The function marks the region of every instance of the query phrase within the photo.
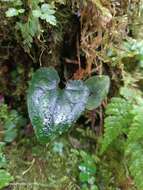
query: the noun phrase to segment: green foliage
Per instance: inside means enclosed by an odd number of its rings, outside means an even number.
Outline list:
[[[109,146],[113,146],[113,144],[118,142],[118,138],[122,136],[123,139],[123,146],[127,162],[128,162],[129,169],[135,181],[136,185],[139,190],[143,188],[142,178],[143,174],[143,169],[142,165],[143,161],[143,146],[142,142],[143,134],[143,119],[142,115],[143,113],[143,109],[142,98],[138,97],[135,97],[136,101],[134,100],[135,101],[126,100],[122,98],[112,98],[111,103],[107,105],[105,123],[104,128],[105,126],[105,132],[104,137],[102,141],[102,146],[101,150],[102,154],[106,151]],[[127,135],[127,140],[125,137],[123,138],[124,135]]]
[[[124,68],[123,71],[134,72],[140,69],[141,69],[140,72],[142,71],[143,65],[143,40],[141,39],[137,39],[129,38],[129,37],[121,43],[120,48],[121,49],[114,47],[110,47],[107,51],[107,56],[110,61],[115,65],[119,64],[123,66],[124,64]]]
[[[143,173],[143,165],[142,167],[143,159],[143,146],[139,143],[138,142],[138,141],[130,143],[129,143],[126,148],[125,152],[128,159],[129,164],[128,162],[130,172],[134,179],[136,185],[138,189],[138,190],[143,189],[143,183],[142,179]]]
[[[4,142],[0,142],[0,168],[5,168],[7,164],[7,162],[5,156],[3,152],[5,144]]]
[[[58,135],[61,134],[69,128],[73,122],[77,120],[77,119],[84,110],[87,100],[89,93],[89,91],[82,81],[69,81],[66,85],[65,89],[61,90],[58,86],[60,80],[57,71],[52,68],[40,68],[34,75],[32,79],[28,94],[28,105],[29,115],[35,130],[37,136],[40,141],[46,142],[54,138]]]
[[[0,0],[4,5],[2,8],[6,15],[5,20],[2,12],[0,35],[2,33],[2,57],[0,54],[0,60],[2,59],[0,74],[2,81],[0,92],[0,96],[5,96],[8,103],[14,107],[19,106],[19,110],[25,110],[25,93],[30,75],[29,70],[33,71],[39,65],[33,65],[32,59],[38,64],[43,65],[56,65],[59,70],[61,69],[60,64],[64,67],[63,73],[66,75],[68,68],[72,68],[70,72],[75,71],[77,67],[76,60],[81,58],[81,71],[79,68],[79,74],[83,74],[83,78],[88,77],[87,72],[92,75],[102,73],[108,73],[112,79],[112,85],[110,89],[110,96],[115,95],[122,81],[125,86],[120,90],[120,94],[125,98],[113,98],[107,107],[106,111],[105,126],[105,134],[102,142],[100,162],[96,162],[95,149],[100,149],[97,143],[98,135],[98,127],[102,127],[102,122],[104,118],[104,105],[96,110],[108,93],[110,82],[108,76],[94,76],[81,83],[89,89],[89,95],[82,108],[83,112],[85,107],[89,110],[94,110],[86,113],[77,123],[76,130],[69,131],[67,143],[64,136],[64,141],[57,141],[45,145],[37,144],[35,137],[33,143],[31,124],[25,126],[17,111],[11,109],[5,104],[0,105],[0,136],[7,144],[5,153],[0,150],[0,186],[7,186],[10,181],[10,177],[7,171],[10,171],[15,178],[15,182],[13,189],[20,190],[32,188],[37,190],[46,189],[68,189],[97,190],[98,188],[103,190],[132,189],[131,185],[133,177],[139,190],[143,189],[142,177],[143,149],[142,139],[143,135],[142,125],[143,121],[142,117],[143,109],[142,103],[138,101],[138,96],[142,96],[141,92],[137,89],[142,75],[141,71],[143,63],[143,44],[142,40],[127,39],[125,35],[137,35],[142,36],[142,8],[140,6],[139,13],[134,8],[134,4],[138,4],[139,0],[133,1],[121,1],[81,0],[77,1],[73,0]],[[64,127],[63,122],[68,120],[70,125],[78,118],[81,113],[79,109],[79,105],[83,99],[84,90],[80,88],[79,81],[69,82],[71,86],[67,89],[62,89],[58,88],[59,78],[53,71],[51,74],[43,71],[43,76],[38,78],[36,74],[30,87],[32,92],[31,98],[30,109],[31,118],[37,136],[44,137],[44,141],[47,142],[49,137],[62,133],[60,129]],[[15,142],[10,144],[16,138],[19,126],[23,126],[22,131],[25,135],[21,138],[17,138]],[[139,20],[135,18],[134,27],[130,18],[132,11],[137,13]],[[63,56],[65,46],[69,47],[70,55],[65,51],[66,60]],[[55,128],[55,120],[60,117],[62,122]],[[22,43],[28,54],[24,53],[20,47]],[[53,57],[58,54],[60,58],[53,62]],[[7,155],[10,160],[10,162],[7,170]],[[53,131],[48,131],[49,121]],[[19,72],[17,69],[17,65],[23,69]],[[71,150],[69,140],[74,148]],[[60,41],[57,40],[60,32]],[[131,74],[124,73],[130,70]],[[77,108],[75,112],[72,111],[75,107]],[[76,77],[77,73],[71,73]],[[64,64],[60,61],[65,59]],[[129,172],[126,166],[129,165]],[[76,44],[75,48],[72,40]],[[66,129],[70,126],[65,125]],[[64,121],[65,114],[67,118]],[[73,132],[73,138],[70,136]],[[121,42],[124,37],[125,41]],[[66,61],[69,62],[67,67]],[[69,109],[70,105],[73,109]],[[113,68],[112,65],[117,66]]]
[[[22,8],[23,4],[24,3],[20,0],[5,0],[7,1],[3,0],[3,2],[7,2],[8,8],[8,9],[5,13],[7,18],[8,17],[18,16],[26,11],[25,10],[25,9]]]
[[[96,184],[96,174],[97,176],[96,167],[96,156],[92,153],[85,150],[77,149],[72,146],[69,141],[68,136],[64,135],[66,136],[58,138],[55,142],[51,142],[46,145],[41,145],[43,144],[36,143],[35,138],[25,138],[21,140],[20,149],[18,144],[13,144],[11,150],[7,146],[6,152],[10,160],[9,167],[12,174],[15,178],[15,184],[18,184],[13,188],[16,190],[24,190],[22,189],[29,190],[29,183],[32,188],[37,190],[46,189],[60,190],[65,189],[81,189],[85,183],[89,189],[93,189]],[[96,172],[90,172],[91,177],[89,181],[83,183],[80,179],[80,172],[79,166],[83,163],[85,163],[88,169]],[[41,178],[38,178],[40,174]]]
[[[13,181],[13,177],[6,171],[2,169],[0,169],[0,189],[1,189],[9,185],[10,182]]]
[[[64,146],[63,143],[59,142],[54,142],[53,148],[53,152],[58,153],[61,155],[63,155],[63,150]]]
[[[141,67],[142,69],[143,65],[143,42],[142,40],[138,40],[130,38],[131,39],[128,39],[125,43],[124,41],[123,48],[122,57],[127,57],[136,59],[138,64],[137,66]]]
[[[16,26],[18,30],[19,29],[20,29],[23,39],[23,41],[24,47],[26,51],[29,51],[29,48],[33,47],[32,46],[33,38],[36,36],[40,35],[41,31],[41,29],[38,18],[34,17],[32,14],[28,16],[28,21],[25,23],[18,22]]]
[[[24,4],[22,1],[18,0],[14,0],[12,1],[8,1],[7,3],[8,9],[6,12],[6,16],[9,17],[18,16],[18,20],[20,21],[16,22],[16,29],[21,31],[21,33],[23,40],[24,47],[26,51],[29,51],[32,46],[33,38],[36,37],[39,39],[40,39],[40,34],[41,36],[43,31],[40,19],[44,21],[45,21],[51,25],[55,26],[57,23],[57,21],[55,15],[55,7],[54,3],[57,1],[52,1],[52,3],[51,4],[45,3],[43,2],[45,1],[37,0],[28,1],[27,4],[29,11],[26,11],[23,4]],[[26,17],[26,22],[24,22],[24,17]],[[57,2],[60,3],[64,3],[62,2]]]
[[[2,142],[0,142],[0,189],[2,189],[4,187],[8,186],[11,181],[13,181],[13,177],[11,176],[9,172],[6,171],[7,163],[5,156],[3,152],[4,146],[5,144]]]
[[[105,129],[104,137],[102,141],[102,145],[101,152],[103,152],[107,149],[110,144],[114,143],[114,142],[119,136],[128,131],[128,128],[130,124],[132,117],[131,113],[130,112],[132,109],[132,105],[128,102],[122,98],[112,98],[111,101],[110,105],[109,103],[106,109],[106,117],[104,121],[104,131]]]
[[[32,44],[34,36],[39,38],[42,32],[42,30],[39,18],[43,19],[41,20],[46,20],[46,22],[52,25],[56,25],[56,17],[54,16],[55,12],[54,7],[53,7],[49,4],[42,4],[40,8],[39,3],[41,2],[38,0],[37,1],[33,0],[29,5],[30,11],[28,17],[28,19],[26,23],[18,22],[17,24],[17,28],[19,28],[23,37],[24,41],[23,42],[26,50],[28,51]]]
[[[21,116],[20,116],[16,110],[11,110],[10,112],[6,104],[2,103],[4,104],[0,104],[0,122],[2,126],[3,124],[3,130],[2,132],[4,136],[4,139],[3,140],[7,143],[9,143],[13,141],[17,136],[18,128],[16,128],[25,124],[25,119]]]
[[[6,11],[6,16],[8,17],[17,16],[22,13],[24,13],[25,10],[24,9],[20,9],[10,8]]]
[[[51,24],[52,25],[56,25],[56,17],[54,16],[55,12],[54,7],[52,5],[44,3],[44,4],[41,5],[40,9],[38,9],[32,10],[32,12],[33,16],[37,18],[41,18],[42,20],[46,20],[46,22]]]
[[[143,137],[143,116],[142,118],[143,111],[143,107],[142,98],[141,101],[139,101],[137,105],[135,105],[133,110],[132,111],[132,112],[134,115],[131,125],[129,129],[127,142],[126,143],[125,154],[129,159],[129,169],[131,173],[135,180],[137,186],[139,190],[142,189],[143,189],[143,183],[142,179],[143,173],[143,164],[142,166],[143,160],[143,145],[142,141]]]
[[[85,83],[88,87],[90,91],[90,95],[88,99],[88,101],[86,105],[86,107],[88,110],[92,110],[98,107],[99,107],[99,106],[105,97],[106,97],[109,90],[110,82],[110,80],[108,76],[95,76],[91,77],[85,81]]]
[[[34,75],[31,82],[28,93],[28,105],[29,115],[35,130],[37,136],[40,141],[46,142],[54,138],[58,135],[61,134],[69,128],[78,118],[85,109],[85,106],[88,105],[86,108],[93,109],[100,105],[102,100],[106,97],[109,86],[109,78],[105,76],[95,77],[89,78],[85,83],[80,80],[71,80],[67,82],[65,89],[61,90],[58,86],[60,80],[57,72],[52,68],[40,68]]]
[[[79,177],[81,184],[82,182],[82,188],[80,189],[85,190],[89,190],[87,189],[94,190],[98,190],[98,187],[96,185],[96,176],[95,178],[96,170],[96,158],[90,154],[89,154],[84,151],[81,151],[79,152],[82,159],[80,164],[79,165],[79,171],[80,169]]]

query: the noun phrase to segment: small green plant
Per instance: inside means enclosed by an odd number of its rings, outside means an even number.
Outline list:
[[[106,117],[104,121],[104,137],[102,141],[102,145],[101,152],[104,152],[114,141],[115,140],[122,134],[127,132],[130,125],[130,123],[132,119],[132,113],[131,115],[132,106],[129,102],[122,98],[119,98],[115,97],[117,98],[112,98],[110,105],[109,103],[106,109]]]
[[[138,70],[143,68],[143,41],[141,38],[140,40],[131,38],[127,38],[126,41],[123,41],[120,47],[120,49],[114,47],[108,48],[107,52],[107,56],[113,64],[119,64],[119,63],[124,65],[124,69],[126,70],[130,69],[131,72],[135,71],[132,69],[138,69]]]
[[[137,63],[137,66],[141,68],[143,68],[143,42],[142,40],[138,40],[130,38],[131,39],[128,39],[125,43],[124,41],[123,48],[122,57],[127,57],[136,59]]]
[[[11,176],[9,172],[8,173],[6,169],[7,165],[7,162],[4,154],[3,151],[5,144],[6,143],[0,142],[0,189],[1,189],[9,185],[9,183],[13,181],[13,177]]]
[[[29,10],[28,12],[26,8],[25,10],[24,3],[20,0],[11,0],[13,1],[9,1],[5,2],[9,8],[8,9],[6,12],[6,17],[18,17],[18,21],[16,23],[16,29],[21,31],[21,33],[23,40],[24,47],[26,51],[29,51],[32,45],[33,39],[35,37],[37,37],[39,39],[42,34],[43,31],[40,19],[47,22],[48,23],[53,26],[54,26],[57,24],[57,20],[55,16],[56,9],[54,3],[56,3],[56,1],[54,1],[50,4],[46,3],[43,2],[45,1],[37,0],[28,1],[26,6],[30,9]],[[24,17],[26,18],[26,22],[23,20],[25,20]],[[58,3],[64,3],[59,1]]]
[[[41,68],[34,74],[29,88],[27,101],[29,114],[31,120],[36,133],[36,135],[41,142],[46,142],[54,138],[58,135],[62,134],[63,132],[68,130],[74,122],[78,119],[81,114],[87,106],[87,109],[93,109],[99,106],[107,94],[109,87],[109,77],[105,76],[92,77],[86,81],[78,80],[71,80],[67,82],[65,89],[60,89],[58,85],[59,85],[60,79],[57,72],[54,68],[50,67],[51,68]]]
[[[93,156],[89,154],[84,151],[80,151],[80,155],[82,159],[81,163],[79,165],[79,171],[80,171],[79,175],[79,179],[82,185],[82,190],[98,190],[98,188],[96,184],[96,176],[95,178],[96,172],[96,160],[94,156],[93,158]]]
[[[130,100],[131,99],[117,98],[112,98],[111,103],[107,105],[106,112],[105,125],[104,123],[105,130],[104,137],[101,142],[102,146],[101,145],[101,150],[102,154],[106,152],[110,146],[112,146],[115,142],[117,145],[119,139],[117,138],[122,139],[124,152],[125,156],[126,159],[128,164],[129,170],[135,181],[136,187],[137,185],[138,190],[143,189],[143,184],[142,180],[143,172],[143,146],[142,142],[143,134],[143,116],[142,118],[143,110],[143,100],[140,96],[135,96],[135,97]]]
[[[90,91],[90,97],[88,99],[88,103],[87,101],[86,107],[88,110],[92,110],[100,106],[100,105],[103,100],[107,95],[109,90],[110,84],[110,80],[108,76],[94,76],[92,77],[91,77],[85,81],[85,83],[88,87]]]
[[[6,11],[6,15],[7,17],[18,16],[20,14],[24,13],[25,10],[24,9],[20,9],[10,8]]]
[[[32,12],[33,16],[39,18],[43,20],[46,20],[46,22],[51,24],[52,25],[56,25],[56,17],[54,15],[56,11],[55,11],[53,6],[49,4],[44,3],[44,5],[43,3],[39,9],[32,10]]]
[[[61,157],[63,154],[64,144],[61,142],[54,142],[53,148],[53,152],[56,153],[58,153]]]
[[[2,133],[4,137],[3,141],[7,143],[9,143],[13,141],[17,136],[18,128],[16,127],[18,127],[25,124],[25,121],[23,117],[19,115],[17,111],[15,110],[11,110],[11,112],[8,108],[7,104],[2,103],[1,105],[0,103],[0,123],[3,127],[3,131],[0,132]]]

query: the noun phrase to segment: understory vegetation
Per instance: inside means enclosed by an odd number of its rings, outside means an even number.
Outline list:
[[[143,0],[27,0],[0,0],[0,116],[0,189],[5,190],[126,190],[143,190],[143,20]]]

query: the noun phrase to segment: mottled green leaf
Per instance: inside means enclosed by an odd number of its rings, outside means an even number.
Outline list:
[[[75,81],[71,80],[67,82],[65,89],[59,89],[58,85],[60,81],[58,74],[53,68],[40,68],[34,75],[32,79],[31,84],[28,91],[28,112],[38,139],[42,142],[46,142],[50,139],[54,138],[65,131],[71,126],[73,122],[75,122],[84,110],[89,94],[89,90],[83,82],[79,80]]]

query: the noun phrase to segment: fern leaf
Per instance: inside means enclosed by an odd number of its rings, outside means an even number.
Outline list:
[[[124,147],[125,156],[127,160],[130,173],[134,180],[138,190],[143,190],[143,182],[142,178],[143,174],[143,141],[142,143],[143,135],[143,105],[142,101],[143,100],[138,97],[137,98],[138,101],[134,102],[129,101],[122,98],[112,98],[111,103],[107,105],[106,111],[106,115],[104,127],[105,129],[104,137],[102,141],[101,153],[103,153],[107,149],[109,145],[113,144],[113,141],[118,139],[117,138],[121,135],[126,133],[127,137],[125,140]]]
[[[113,143],[112,142],[118,138],[118,136],[119,136],[127,131],[131,120],[132,118],[132,116],[130,112],[132,109],[132,105],[124,99],[122,98],[112,98],[110,105],[109,103],[106,109],[106,115],[104,127],[105,131],[103,140],[102,141],[101,153],[105,152],[109,145]]]
[[[141,114],[135,115],[135,116],[133,120],[133,122],[130,128],[130,130],[128,136],[128,143],[134,142],[142,140],[143,136],[143,112],[139,113]]]
[[[142,190],[143,188],[143,179],[142,181],[143,177],[143,149],[142,145],[138,143],[132,143],[134,142],[130,143],[129,143],[126,148],[125,155],[126,155],[128,159],[128,163],[130,172],[134,179],[136,185],[138,189],[138,190]]]
[[[143,189],[143,179],[142,181],[143,173],[143,146],[142,142],[143,136],[143,115],[142,117],[143,111],[143,106],[138,105],[134,107],[133,112],[134,116],[130,129],[129,128],[128,138],[125,151],[125,154],[128,158],[129,156],[129,164],[128,162],[130,172],[134,179],[136,185],[139,190]]]

